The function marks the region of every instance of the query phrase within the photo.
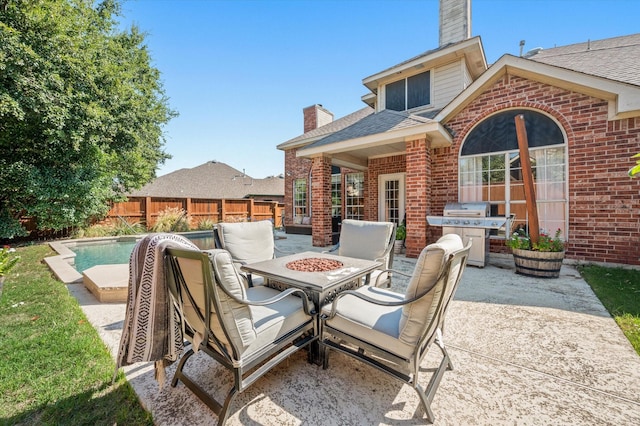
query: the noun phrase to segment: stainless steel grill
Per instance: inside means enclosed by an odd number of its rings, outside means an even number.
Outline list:
[[[428,223],[432,226],[443,226],[443,234],[453,233],[460,235],[465,244],[471,239],[472,245],[468,260],[468,264],[480,267],[484,267],[488,260],[489,250],[489,230],[504,228],[509,229],[509,217],[489,216],[490,212],[490,207],[489,203],[479,202],[473,203],[447,203],[442,216],[427,216]]]

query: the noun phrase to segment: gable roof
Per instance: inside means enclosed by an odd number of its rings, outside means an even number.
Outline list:
[[[446,122],[479,96],[490,86],[507,74],[525,78],[606,100],[609,104],[608,119],[619,119],[640,116],[640,86],[603,77],[589,74],[529,59],[508,55],[504,55],[466,89],[446,106],[435,118],[437,121]]]
[[[263,179],[255,179],[221,162],[211,161],[193,168],[181,169],[157,178],[140,189],[127,194],[133,197],[144,197],[148,196],[161,197],[183,197],[217,199],[235,199],[248,198],[252,196],[263,196],[284,197],[284,176],[276,176]]]
[[[467,68],[473,79],[480,75],[487,69],[487,65],[480,37],[476,36],[459,42],[449,44],[430,50],[363,79],[363,84],[373,93],[377,93],[377,86],[390,79],[398,79],[398,75],[418,67],[426,70],[444,64],[457,60],[464,55]]]
[[[527,58],[535,61],[568,69],[591,75],[640,86],[640,33],[630,35],[580,43],[548,49],[542,49]]]

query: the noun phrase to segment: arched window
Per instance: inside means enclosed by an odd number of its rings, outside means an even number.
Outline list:
[[[565,139],[562,131],[556,122],[546,115],[536,111],[523,109],[515,109],[501,112],[486,118],[471,131],[463,143],[461,151],[459,172],[460,202],[485,201],[491,204],[491,214],[496,216],[515,215],[514,228],[518,226],[527,226],[528,220],[524,192],[524,187],[514,119],[519,113],[524,116],[538,207],[539,222],[542,229],[554,233],[559,227],[566,238],[567,187],[566,182],[567,167]]]

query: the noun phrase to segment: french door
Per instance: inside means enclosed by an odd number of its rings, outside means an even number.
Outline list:
[[[390,174],[379,175],[378,179],[379,189],[378,193],[379,197],[378,204],[379,208],[378,213],[378,221],[387,221],[399,224],[405,219],[405,173],[396,173]]]

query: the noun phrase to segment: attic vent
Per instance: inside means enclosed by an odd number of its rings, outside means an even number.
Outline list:
[[[542,51],[544,49],[541,47],[536,47],[526,52],[523,57],[526,58],[532,57]]]

